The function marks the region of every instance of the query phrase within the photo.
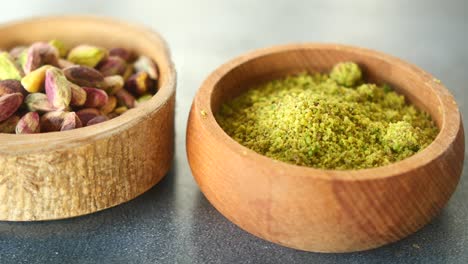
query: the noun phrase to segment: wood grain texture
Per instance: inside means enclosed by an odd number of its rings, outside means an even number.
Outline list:
[[[212,73],[202,85],[194,100],[189,117],[187,132],[187,153],[192,172],[204,195],[227,218],[248,232],[275,243],[302,250],[320,252],[350,252],[374,248],[399,240],[418,230],[430,221],[446,203],[457,186],[463,166],[464,152],[464,132],[459,110],[452,96],[442,84],[429,74],[414,66],[398,59],[378,52],[360,48],[333,44],[296,44],[269,48],[255,51],[239,57],[225,64]],[[341,61],[355,61],[363,67],[367,78],[372,81],[389,83],[420,108],[430,113],[440,129],[440,133],[431,145],[414,156],[387,166],[369,169],[341,171],[335,170],[323,170],[293,165],[273,160],[247,149],[230,138],[216,122],[213,116],[223,102],[240,94],[252,84],[304,70],[328,72],[334,64]]]
[[[0,134],[0,220],[22,221],[58,219],[87,214],[120,204],[136,197],[155,185],[167,172],[172,161],[174,136],[174,117],[176,74],[168,49],[164,41],[157,33],[141,27],[105,18],[76,16],[37,18],[0,26],[0,49],[6,49],[16,45],[29,44],[35,41],[57,38],[72,45],[86,43],[108,47],[126,47],[151,57],[156,61],[160,69],[159,91],[149,102],[114,119],[92,126],[69,131],[27,135]]]

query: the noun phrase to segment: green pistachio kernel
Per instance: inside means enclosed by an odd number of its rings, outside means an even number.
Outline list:
[[[95,67],[101,60],[107,56],[108,52],[107,50],[99,47],[88,45],[79,45],[72,49],[69,53],[67,59],[68,60],[73,63],[90,67]]]
[[[49,41],[49,44],[56,48],[59,52],[60,57],[64,57],[66,56],[68,52],[68,48],[65,44],[65,43],[59,40],[55,39]]]
[[[22,74],[20,70],[17,66],[8,52],[1,52],[0,55],[0,80],[13,79],[17,80],[21,80],[22,76]]]

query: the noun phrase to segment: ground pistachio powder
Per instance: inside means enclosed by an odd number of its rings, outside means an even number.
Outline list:
[[[413,106],[405,103],[405,97],[394,92],[389,85],[379,85],[363,82],[362,72],[358,65],[352,62],[343,62],[334,66],[330,74],[304,73],[275,80],[253,87],[243,94],[224,104],[216,115],[217,122],[234,140],[256,152],[278,160],[298,165],[327,169],[358,169],[376,167],[392,163],[406,158],[418,152],[430,144],[438,133],[438,129],[427,113],[420,111]]]

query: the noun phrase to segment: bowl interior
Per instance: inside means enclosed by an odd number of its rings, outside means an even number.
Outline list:
[[[256,56],[246,59],[226,72],[214,86],[211,98],[211,109],[215,114],[223,103],[239,95],[254,85],[266,81],[303,71],[314,72],[329,72],[335,63],[346,61],[352,61],[358,63],[363,70],[365,80],[379,84],[388,83],[398,92],[404,95],[414,105],[430,114],[438,127],[442,128],[443,115],[440,109],[440,102],[437,91],[431,88],[426,79],[422,77],[420,73],[407,64],[402,65],[389,62],[388,57],[377,53],[357,48],[353,48],[330,45],[323,45],[315,47],[301,47],[281,50]]]
[[[117,47],[129,48],[137,53],[151,57],[157,63],[160,73],[158,84],[158,93],[147,103],[128,111],[124,114],[108,121],[92,126],[61,132],[44,133],[32,135],[22,135],[0,134],[0,151],[5,152],[31,151],[40,150],[40,143],[44,143],[44,147],[57,147],[64,143],[80,144],[84,141],[91,140],[105,133],[117,133],[157,111],[175,91],[175,72],[166,43],[157,33],[145,28],[120,21],[107,18],[87,16],[59,16],[55,17],[34,18],[0,26],[0,50],[7,50],[18,45],[28,45],[36,41],[47,41],[53,39],[59,39],[72,46],[79,44],[87,44],[96,45],[108,48]]]

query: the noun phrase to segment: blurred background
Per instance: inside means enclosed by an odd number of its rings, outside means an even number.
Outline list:
[[[207,202],[192,179],[185,155],[185,129],[189,107],[198,87],[207,75],[222,63],[247,51],[267,46],[296,42],[332,42],[355,45],[375,49],[399,57],[424,69],[442,81],[455,96],[467,123],[468,110],[466,105],[468,78],[468,0],[439,1],[369,0],[340,1],[336,0],[320,1],[305,0],[301,1],[250,0],[224,1],[209,0],[127,1],[123,0],[103,1],[84,0],[76,1],[43,0],[38,1],[15,0],[2,3],[0,23],[35,16],[77,14],[103,15],[145,25],[161,33],[169,44],[178,73],[176,130],[176,155],[173,169],[159,185],[130,203],[92,215],[69,220],[41,223],[0,223],[0,263],[287,263],[468,263],[468,180],[465,174],[449,204],[439,217],[419,232],[402,241],[376,250],[351,254],[316,254],[287,249],[253,237],[230,223]]]

